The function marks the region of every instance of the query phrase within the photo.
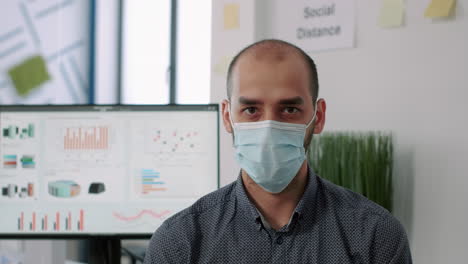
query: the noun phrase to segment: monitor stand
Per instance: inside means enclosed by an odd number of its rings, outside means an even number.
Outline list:
[[[105,264],[109,263],[114,264],[121,264],[121,242],[120,238],[114,238],[110,237],[108,238],[91,238],[87,241],[89,241],[89,255],[88,264]]]

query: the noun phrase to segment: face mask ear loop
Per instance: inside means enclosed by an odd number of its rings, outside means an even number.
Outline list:
[[[234,127],[232,119],[231,104],[229,100],[228,101],[229,106],[228,108],[229,118],[232,128],[233,130],[234,128]]]
[[[229,118],[232,130],[233,139],[232,143],[234,147],[235,146],[235,142],[234,137],[235,139],[234,128],[234,124],[232,120],[231,104],[229,99],[228,101],[227,99],[229,106],[228,108]]]
[[[317,99],[315,105],[314,115],[307,125],[306,126],[306,130],[315,120],[317,111],[318,101],[320,99]]]
[[[234,134],[234,124],[232,120],[231,104],[229,99],[228,101],[229,107],[228,106],[229,119],[231,124],[231,128],[232,128]]]

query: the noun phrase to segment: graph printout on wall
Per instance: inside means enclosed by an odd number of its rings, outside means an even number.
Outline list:
[[[0,105],[13,104],[76,104],[88,102],[90,82],[89,78],[91,22],[91,1],[85,0],[64,0],[42,1],[8,0],[1,3],[0,14]]]

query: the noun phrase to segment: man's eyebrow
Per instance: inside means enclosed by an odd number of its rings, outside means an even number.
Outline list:
[[[245,105],[254,105],[259,104],[262,102],[259,100],[246,98],[246,97],[241,96],[240,98],[239,96],[239,103]]]
[[[302,97],[298,96],[296,97],[284,99],[281,99],[279,102],[279,104],[286,105],[299,105],[304,103],[304,101]]]

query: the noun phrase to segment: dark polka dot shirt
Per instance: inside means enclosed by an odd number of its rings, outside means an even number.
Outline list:
[[[262,218],[247,196],[241,178],[226,186],[201,198],[190,207],[178,213],[164,222],[153,235],[147,250],[144,263],[300,263],[412,263],[407,237],[403,227],[389,212],[362,196],[320,178],[310,171],[307,187],[288,224],[278,230],[273,230],[262,222]]]

